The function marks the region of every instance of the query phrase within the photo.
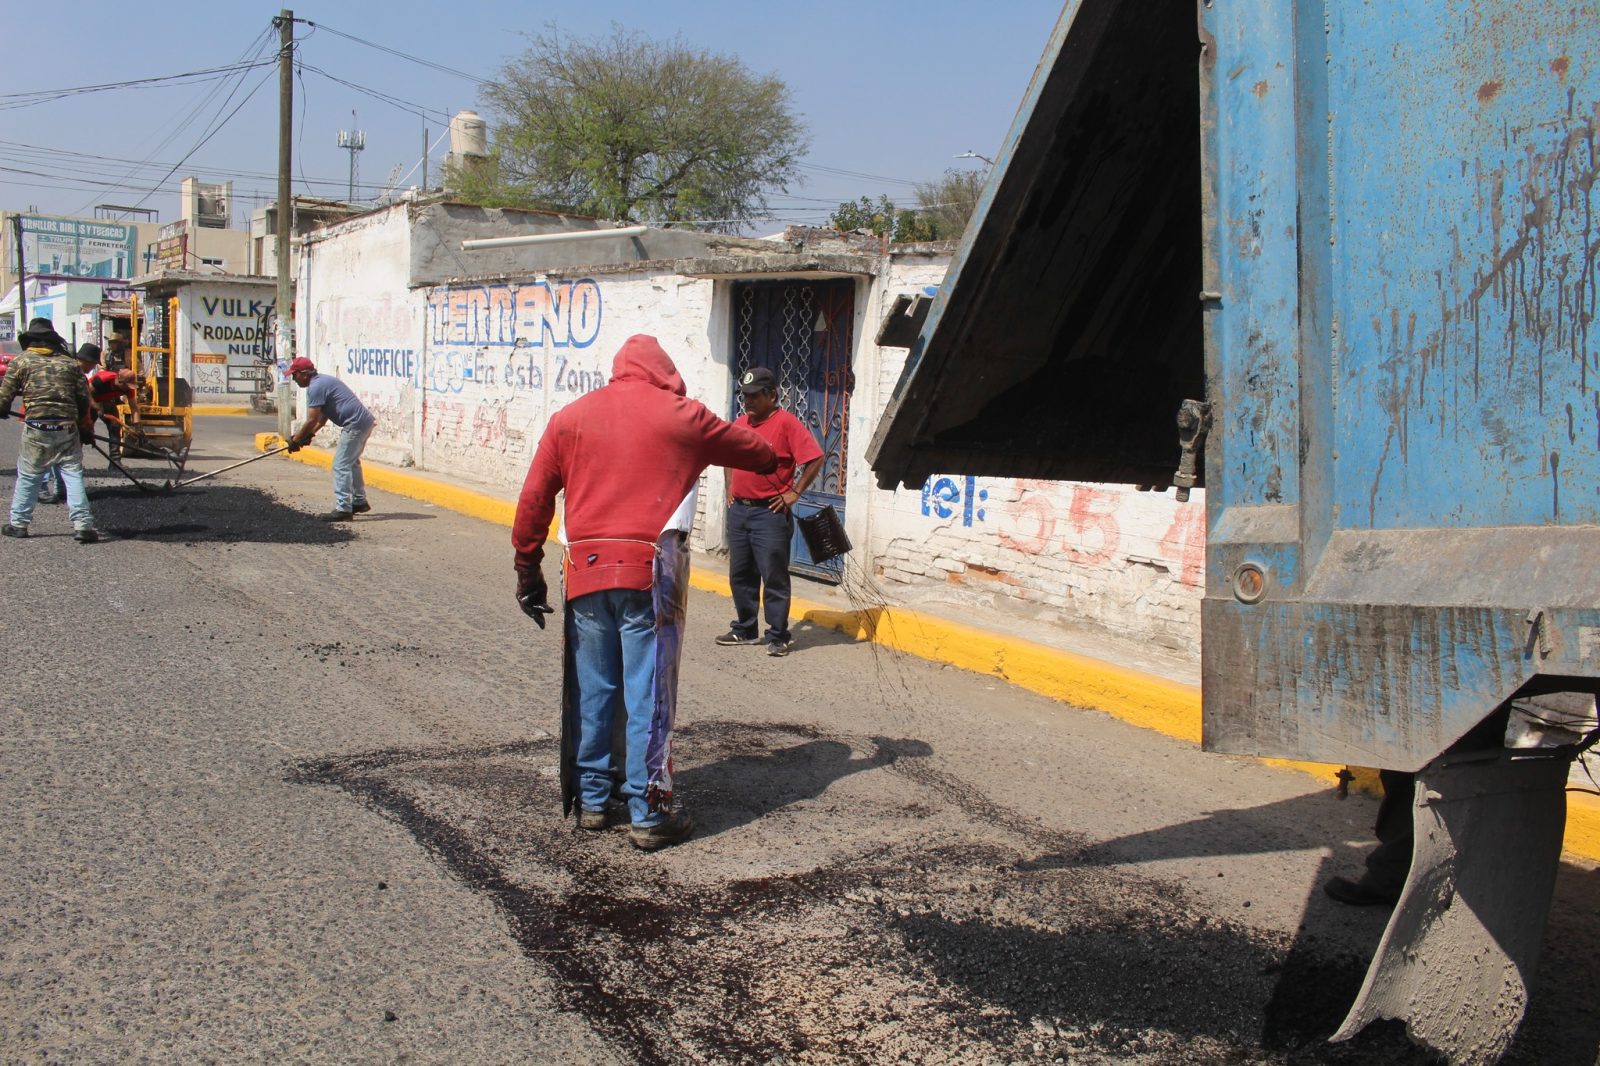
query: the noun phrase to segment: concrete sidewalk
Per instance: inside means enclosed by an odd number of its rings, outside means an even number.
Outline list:
[[[797,584],[792,601],[793,628],[802,635],[808,626],[824,627],[926,659],[997,678],[1052,699],[1104,713],[1128,723],[1196,744],[1202,739],[1198,655],[1191,661],[1141,642],[1059,625],[1037,625],[995,610],[969,606],[923,605],[916,609],[888,603],[860,561],[851,560],[840,587],[805,580]],[[363,459],[363,471],[368,487],[418,500],[510,528],[515,513],[515,494],[499,487],[420,470],[404,470]],[[1600,797],[1569,791],[1565,847],[1570,856],[1600,862]],[[697,589],[729,597],[725,561],[714,555],[695,553],[691,583]],[[1311,775],[1334,787],[1340,766],[1266,758],[1268,764]],[[325,469],[331,468],[332,452],[307,447],[289,458]],[[1376,791],[1376,770],[1356,770],[1355,787]],[[275,433],[255,433],[254,447],[263,452],[282,442]]]

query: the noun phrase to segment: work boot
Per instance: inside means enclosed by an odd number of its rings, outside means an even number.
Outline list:
[[[92,544],[98,542],[99,538],[98,531],[93,528],[84,528],[75,531],[74,536],[74,540],[81,544]]]
[[[1356,881],[1337,875],[1323,884],[1324,893],[1336,901],[1353,906],[1395,905],[1399,900],[1400,889],[1377,886],[1364,880]]]
[[[674,811],[661,822],[650,826],[633,825],[630,831],[630,838],[633,846],[646,851],[654,851],[686,841],[693,833],[694,825],[689,815],[681,811]]]
[[[0,527],[0,535],[15,538],[27,538],[30,534],[26,525],[18,526],[10,524],[6,524]]]
[[[351,521],[354,517],[351,511],[336,511],[325,513],[317,516],[318,519],[325,522],[344,522]]]
[[[629,817],[627,805],[614,800],[602,810],[597,811],[580,808],[578,814],[578,827],[583,830],[596,831],[628,824]]]
[[[370,512],[373,509],[368,501],[363,500],[355,503],[352,507],[352,514],[362,514]]]

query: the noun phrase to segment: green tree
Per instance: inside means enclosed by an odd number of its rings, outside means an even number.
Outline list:
[[[988,171],[951,168],[937,181],[915,186],[919,214],[934,237],[921,239],[959,239],[973,214],[988,177]]]
[[[858,201],[841,203],[829,219],[829,226],[847,232],[861,230],[880,236],[888,235],[896,243],[959,239],[973,213],[987,177],[987,172],[951,168],[938,181],[915,185],[916,208],[900,208],[884,194],[875,201],[864,195]]]
[[[928,217],[918,210],[897,207],[886,195],[880,195],[876,202],[863,195],[857,202],[842,202],[828,220],[830,226],[843,232],[864,231],[880,237],[886,235],[894,242],[915,242],[939,239],[939,234]]]
[[[767,197],[797,179],[797,165],[809,143],[804,126],[791,110],[788,87],[776,77],[756,75],[736,59],[693,48],[679,40],[661,44],[614,25],[610,37],[569,41],[552,28],[534,38],[523,56],[507,63],[483,91],[494,134],[490,159],[448,173],[458,196],[486,205],[555,208],[613,219],[657,223],[711,219],[707,228],[731,233],[750,220],[770,216]]]
[[[897,213],[894,203],[885,195],[881,195],[876,202],[863,195],[857,202],[842,202],[829,219],[829,226],[843,232],[865,231],[881,237],[893,230]]]

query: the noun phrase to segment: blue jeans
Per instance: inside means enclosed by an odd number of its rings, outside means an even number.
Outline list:
[[[17,465],[17,478],[10,510],[10,524],[17,527],[28,527],[38,500],[41,483],[47,470],[56,466],[66,491],[71,521],[76,530],[93,529],[93,519],[84,484],[82,461],[82,446],[77,427],[69,424],[65,429],[44,430],[24,423]]]
[[[758,629],[757,608],[760,603],[767,626],[765,640],[769,643],[789,641],[790,574],[788,569],[794,528],[792,515],[735,503],[728,509],[727,538],[729,554],[729,580],[737,616],[730,628],[741,637],[755,637]]]
[[[577,788],[580,807],[594,812],[606,808],[612,792],[612,720],[620,702],[626,716],[626,751],[622,788],[633,825],[644,826],[660,823],[663,812],[649,812],[646,752],[654,710],[656,635],[652,592],[648,590],[611,589],[588,594],[571,601],[573,653],[577,688],[578,735],[576,744]]]
[[[332,461],[332,469],[336,511],[351,512],[354,506],[367,503],[360,459],[374,425],[369,423],[365,428],[342,428]]]

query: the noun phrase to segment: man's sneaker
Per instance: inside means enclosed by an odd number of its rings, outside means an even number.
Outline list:
[[[24,525],[20,526],[6,524],[0,527],[0,535],[16,538],[25,538],[29,536],[28,527]]]
[[[97,530],[90,528],[85,528],[75,531],[74,536],[74,540],[82,544],[89,544],[96,543],[100,539]]]
[[[318,519],[325,522],[344,522],[353,520],[353,514],[349,511],[332,511],[317,516]]]
[[[779,657],[786,656],[789,652],[792,646],[792,641],[781,640],[779,641],[773,641],[768,644],[767,650],[768,656]]]
[[[670,813],[661,823],[650,826],[633,825],[630,830],[630,838],[633,845],[641,850],[654,851],[683,842],[692,835],[694,828],[693,821],[687,813],[680,811]]]
[[[44,504],[59,504],[65,502],[65,491],[41,495],[40,502]]]
[[[370,512],[372,509],[370,503],[366,501],[361,501],[354,504],[351,509],[353,514],[362,514]]]
[[[715,643],[721,646],[753,645],[761,642],[757,635],[743,636],[734,631],[730,631],[716,638]]]

